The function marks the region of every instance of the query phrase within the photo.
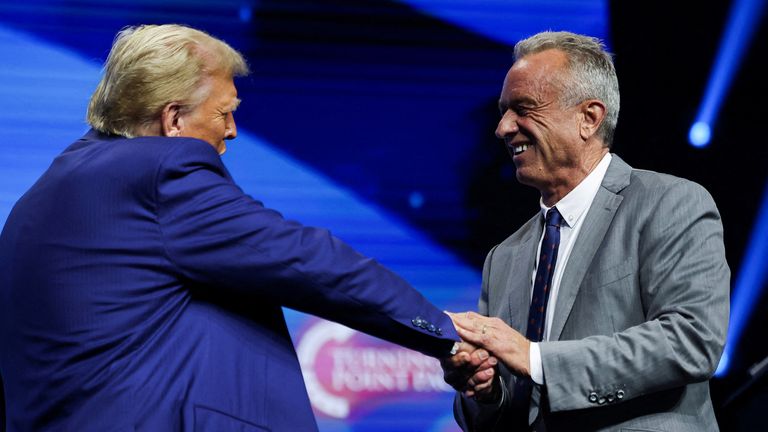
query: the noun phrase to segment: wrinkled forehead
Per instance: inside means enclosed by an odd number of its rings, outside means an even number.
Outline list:
[[[516,60],[508,71],[507,78],[511,75],[515,79],[527,78],[540,80],[549,78],[554,76],[559,77],[567,70],[568,62],[568,58],[564,52],[556,49],[548,49],[543,51],[530,54]]]
[[[503,90],[505,92],[520,89],[527,91],[540,93],[552,90],[553,86],[559,90],[567,72],[567,66],[568,62],[565,54],[558,50],[551,49],[540,52],[527,55],[515,61],[508,71],[505,78]]]

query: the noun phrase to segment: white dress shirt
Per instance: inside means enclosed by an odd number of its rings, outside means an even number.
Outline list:
[[[596,167],[577,186],[558,202],[554,204],[564,219],[560,229],[560,241],[549,298],[547,302],[544,335],[544,340],[549,340],[552,322],[556,312],[555,308],[563,273],[587,213],[598,191],[606,173],[611,160],[611,154],[607,153]],[[538,343],[531,343],[529,356],[531,377],[535,383],[541,385],[545,382],[540,351]],[[540,250],[545,230],[543,228],[531,277],[531,297],[533,293],[533,287]],[[544,217],[550,208],[540,201],[541,212]]]

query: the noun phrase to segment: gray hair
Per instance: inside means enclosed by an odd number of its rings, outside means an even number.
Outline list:
[[[515,45],[514,54],[516,59],[520,59],[528,55],[551,49],[556,49],[562,51],[568,59],[568,70],[570,75],[563,84],[563,96],[560,102],[565,106],[573,105],[588,99],[598,99],[606,105],[606,115],[597,132],[606,147],[611,147],[620,109],[620,97],[618,81],[611,55],[606,51],[605,46],[600,39],[568,32],[557,32],[545,31],[520,41]]]
[[[180,25],[145,25],[125,28],[118,33],[104,67],[102,78],[90,100],[86,120],[95,129],[105,133],[132,137],[141,135],[143,129],[157,121],[167,103],[177,102],[183,112],[193,111],[206,97],[209,89],[204,80],[215,74],[225,74],[231,77],[248,75],[249,70],[243,56],[224,42],[198,30]]]

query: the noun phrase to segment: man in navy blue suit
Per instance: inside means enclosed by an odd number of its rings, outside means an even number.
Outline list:
[[[400,278],[323,230],[288,221],[239,190],[218,157],[237,133],[233,113],[239,104],[233,78],[249,71],[241,55],[219,39],[185,26],[166,25],[129,28],[119,33],[107,60],[103,77],[90,101],[87,118],[93,129],[62,152],[29,191],[15,205],[0,236],[0,371],[5,386],[7,427],[11,431],[47,430],[98,431],[193,431],[308,431],[317,429],[281,307],[285,306],[321,316],[435,357],[445,359],[462,347],[468,357],[473,347],[461,344],[450,319]]]

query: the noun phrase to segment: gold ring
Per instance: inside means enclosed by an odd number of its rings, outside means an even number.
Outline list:
[[[486,334],[487,325],[483,325],[481,329],[481,333],[484,334]]]

